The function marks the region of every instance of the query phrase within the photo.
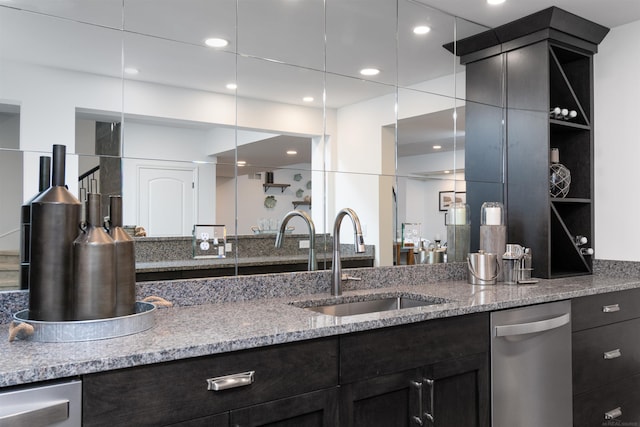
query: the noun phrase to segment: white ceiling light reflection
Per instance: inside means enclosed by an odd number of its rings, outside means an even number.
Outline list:
[[[124,70],[123,70],[125,74],[131,75],[135,75],[139,74],[139,70],[137,68],[133,67],[125,67]]]
[[[413,28],[413,30],[414,34],[419,35],[423,35],[429,33],[431,30],[432,29],[428,26],[424,25],[420,25]]]
[[[227,47],[226,46],[230,43],[226,40],[221,38],[209,38],[205,40],[205,44],[210,47],[217,48]]]
[[[380,72],[380,70],[376,68],[365,68],[361,70],[360,69],[360,74],[364,76],[375,76],[379,74]]]
[[[233,83],[228,83],[226,86],[227,89],[232,90],[236,90],[237,88],[237,84]]]

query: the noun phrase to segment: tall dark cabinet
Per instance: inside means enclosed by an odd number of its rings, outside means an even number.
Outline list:
[[[472,214],[472,235],[478,236],[480,207],[483,201],[501,201],[505,204],[509,243],[518,243],[532,249],[534,277],[550,278],[587,274],[592,272],[592,257],[588,250],[593,247],[593,56],[608,29],[560,9],[553,7],[484,33],[456,42],[455,52],[466,66],[467,82],[466,133],[467,137],[465,163],[468,201]],[[550,148],[559,148],[560,162],[572,172],[570,189],[566,197],[551,197],[550,192]],[[575,117],[557,117],[549,112],[556,107],[575,113]]]

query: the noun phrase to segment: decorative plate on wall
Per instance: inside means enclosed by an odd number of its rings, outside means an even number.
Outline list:
[[[301,181],[302,177],[302,175],[298,173],[299,174],[295,174],[293,178],[296,181]]]
[[[312,182],[310,179],[306,184],[306,188],[309,189],[313,188],[312,187]]]
[[[303,196],[304,192],[304,190],[302,189],[298,189],[296,192],[296,197],[301,198]]]
[[[271,196],[267,196],[264,201],[264,205],[265,207],[270,209],[275,207],[277,203],[277,201],[273,195],[269,195]]]

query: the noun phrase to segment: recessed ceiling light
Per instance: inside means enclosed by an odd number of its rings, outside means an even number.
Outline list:
[[[137,75],[139,72],[140,71],[136,68],[132,67],[125,67],[124,69],[124,73],[131,75]]]
[[[303,99],[304,102],[313,102],[314,100],[314,98],[310,96],[305,96]]]
[[[296,155],[297,155],[297,151],[295,150],[290,150],[286,151],[286,154],[291,156]]]
[[[490,5],[497,5],[501,4],[505,2],[505,0],[487,0],[487,3]]]
[[[415,26],[413,30],[414,34],[421,35],[423,35],[428,33],[432,30],[431,29],[429,26],[423,25],[419,25],[421,26]]]
[[[246,165],[246,161],[240,160],[237,161],[237,166],[240,167],[244,167]]]
[[[210,38],[205,40],[205,44],[210,47],[219,48],[225,47],[230,43],[226,40],[221,38]]]
[[[449,170],[444,170],[444,174],[449,174],[452,172]]]
[[[380,70],[375,68],[365,68],[361,70],[360,69],[360,74],[366,76],[374,76],[379,74],[380,72]]]
[[[440,145],[433,145],[433,147],[431,147],[435,150],[438,150],[442,148],[442,146]]]
[[[226,86],[227,89],[233,90],[237,89],[237,84],[233,83],[228,83]]]

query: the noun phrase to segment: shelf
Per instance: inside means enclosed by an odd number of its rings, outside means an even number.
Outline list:
[[[280,188],[282,193],[283,193],[286,188],[290,187],[290,184],[283,184],[269,183],[265,183],[264,182],[263,187],[265,193],[269,188]]]
[[[307,206],[311,207],[311,202],[309,201],[292,201],[294,208],[296,208],[299,206]]]
[[[574,122],[562,120],[554,119],[550,119],[550,123],[555,126],[559,126],[567,128],[566,130],[572,130],[576,129],[589,131],[590,130],[591,130],[590,126]]]
[[[570,203],[583,204],[587,204],[591,203],[591,199],[585,198],[552,198],[549,200],[553,203]]]

